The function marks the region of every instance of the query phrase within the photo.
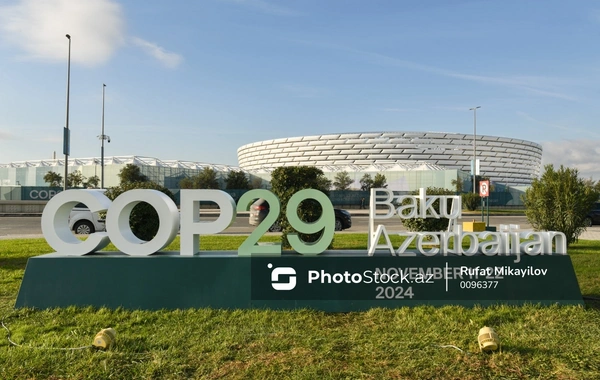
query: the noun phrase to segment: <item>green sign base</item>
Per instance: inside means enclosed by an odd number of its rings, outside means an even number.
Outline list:
[[[233,251],[216,251],[194,256],[181,256],[174,252],[164,252],[142,257],[134,257],[115,252],[78,256],[47,254],[29,259],[15,306],[41,308],[80,306],[156,310],[160,309],[211,308],[241,309],[254,308],[288,309],[309,308],[334,312],[360,311],[375,307],[397,307],[423,305],[461,305],[465,306],[503,304],[584,304],[569,255],[521,256],[519,263],[515,263],[516,256],[473,256],[397,257],[381,254],[370,257],[363,251],[327,251],[318,256],[304,256],[291,252],[277,257],[240,257]]]

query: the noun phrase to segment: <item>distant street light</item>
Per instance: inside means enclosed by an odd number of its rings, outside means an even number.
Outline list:
[[[476,178],[477,168],[476,147],[476,113],[477,109],[481,108],[481,106],[477,106],[473,108],[468,109],[474,111],[474,123],[473,144],[473,168],[472,166],[473,174],[473,193],[477,193],[476,188]]]
[[[106,139],[109,144],[110,142],[110,136],[104,135],[104,122],[105,100],[105,92],[106,84],[103,84],[102,91],[102,106],[101,129],[101,133],[98,137],[101,141],[101,188],[104,189],[104,142]]]
[[[66,34],[67,39],[69,40],[68,47],[68,67],[66,101],[66,121],[63,136],[63,152],[65,155],[65,164],[64,181],[64,185],[63,189],[67,191],[68,165],[68,157],[70,153],[70,142],[69,119],[69,107],[70,85],[70,68],[71,46],[71,38],[69,34]]]

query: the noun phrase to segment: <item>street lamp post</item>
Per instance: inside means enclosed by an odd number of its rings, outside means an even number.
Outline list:
[[[104,121],[105,99],[105,92],[106,84],[103,84],[102,91],[102,106],[101,129],[101,133],[98,137],[101,141],[101,188],[104,189],[104,141],[107,140],[110,144],[110,137],[104,134]]]
[[[477,168],[476,147],[476,113],[477,109],[481,108],[481,106],[477,106],[473,108],[468,109],[473,111],[474,113],[474,123],[473,144],[473,169],[472,167],[473,173],[472,172],[473,177],[473,193],[477,193],[476,188],[476,178]]]
[[[70,85],[70,68],[71,46],[71,38],[69,34],[66,34],[66,38],[68,39],[68,64],[67,81],[66,104],[66,120],[64,132],[63,137],[63,152],[65,155],[65,163],[64,180],[64,184],[63,189],[67,190],[68,164],[68,157],[70,153],[70,142],[69,119],[69,107]]]

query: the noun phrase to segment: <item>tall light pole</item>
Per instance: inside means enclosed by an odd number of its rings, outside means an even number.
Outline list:
[[[473,111],[474,113],[474,123],[473,144],[473,169],[472,167],[473,173],[473,193],[477,193],[476,188],[476,178],[477,168],[476,147],[476,113],[477,109],[481,108],[481,106],[477,106],[473,108],[468,109]]]
[[[101,129],[101,133],[98,137],[101,141],[101,188],[104,189],[104,141],[107,140],[110,144],[110,137],[104,134],[104,121],[105,99],[105,92],[106,84],[103,84],[102,91],[102,106]]]
[[[71,38],[69,34],[66,34],[66,38],[68,39],[68,66],[67,81],[66,104],[66,121],[63,136],[63,152],[65,155],[65,163],[64,180],[64,184],[63,189],[67,190],[68,164],[68,157],[70,153],[70,142],[69,119],[69,107],[70,85],[70,68],[71,46]]]

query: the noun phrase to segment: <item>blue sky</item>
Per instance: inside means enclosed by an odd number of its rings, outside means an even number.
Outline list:
[[[99,157],[103,82],[106,86],[105,133],[111,137],[105,155],[131,155],[237,165],[237,147],[260,140],[315,134],[380,131],[428,131],[473,133],[473,112],[468,109],[477,105],[477,133],[522,138],[543,144],[545,162],[578,168],[582,176],[600,180],[600,49],[600,5],[597,1],[511,0],[308,0],[286,1],[264,0],[144,0],[0,0],[0,163],[52,158],[53,152],[62,157],[62,129],[65,123],[68,34],[72,36],[70,112],[71,158]]]

